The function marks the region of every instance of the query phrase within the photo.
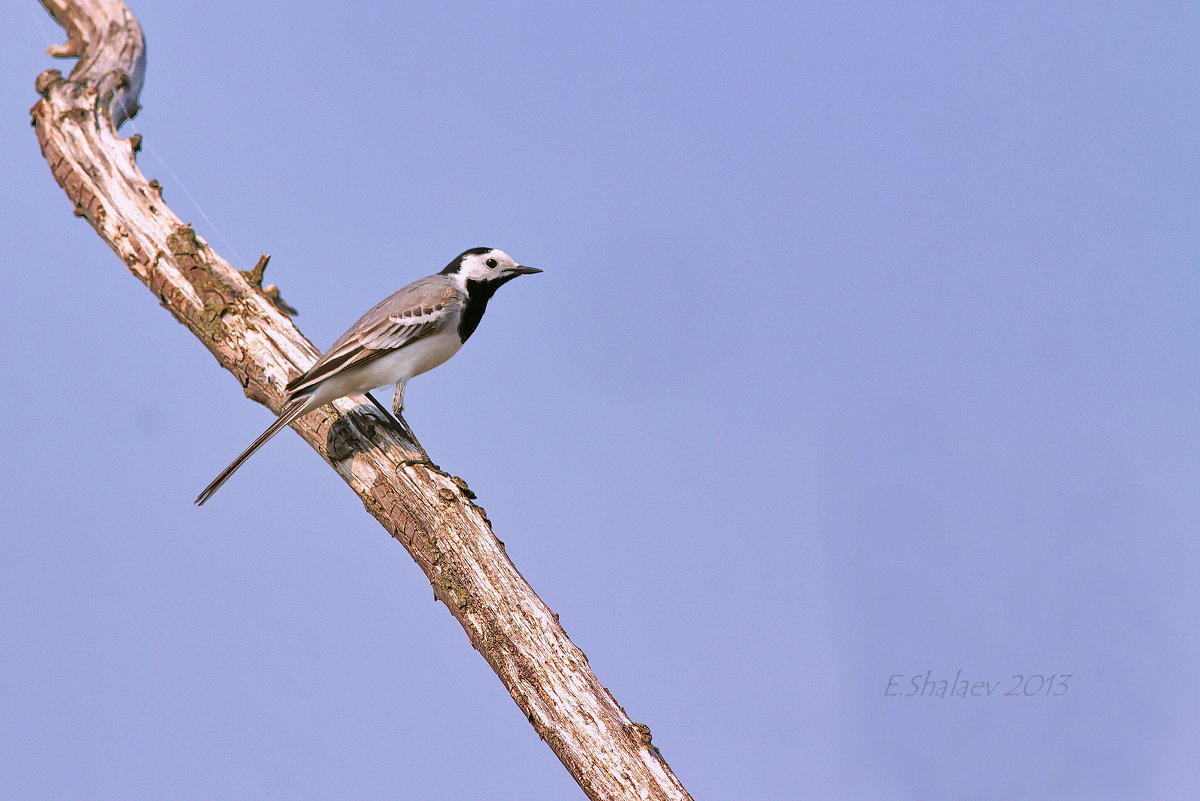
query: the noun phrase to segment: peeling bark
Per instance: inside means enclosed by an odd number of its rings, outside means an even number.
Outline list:
[[[590,798],[607,801],[690,799],[650,739],[648,727],[634,723],[590,671],[585,654],[570,641],[554,616],[512,564],[465,482],[430,463],[418,448],[366,411],[364,397],[351,397],[305,416],[292,427],[341,475],[384,528],[405,547],[429,579],[436,595],[463,627],[472,645],[485,657],[522,711]],[[239,382],[247,396],[279,413],[287,381],[312,363],[319,352],[294,326],[275,287],[261,287],[264,261],[247,273],[233,268],[163,202],[157,181],[147,181],[134,161],[141,138],[120,139],[116,128],[135,113],[147,59],[140,25],[121,0],[41,0],[70,35],[66,44],[50,48],[50,55],[80,58],[68,78],[51,69],[37,77],[36,88],[42,98],[31,111],[42,152],[74,207],[178,321],[187,326]]]

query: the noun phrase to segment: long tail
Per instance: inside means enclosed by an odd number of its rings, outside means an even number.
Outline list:
[[[285,407],[279,418],[268,427],[251,445],[227,466],[200,494],[195,500],[195,505],[200,506],[210,499],[231,476],[237,470],[259,449],[276,434],[285,427],[307,412],[311,410],[308,397],[300,397]]]

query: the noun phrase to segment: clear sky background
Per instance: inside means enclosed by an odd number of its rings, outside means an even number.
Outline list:
[[[472,246],[492,245],[546,271],[503,288],[476,335],[453,361],[409,385],[408,418],[437,463],[470,480],[512,556],[634,720],[651,725],[656,743],[696,799],[946,801],[1182,799],[1200,787],[1200,528],[1197,315],[1199,16],[1195,3],[368,3],[306,4],[134,1],[150,45],[143,113],[123,131],[145,135],[142,169],[220,253],[245,268],[264,250],[304,332],[324,348],[373,302]],[[0,797],[16,799],[475,799],[545,801],[583,797],[409,560],[326,465],[290,432],[273,441],[202,510],[190,500],[270,419],[122,266],[55,186],[27,122],[35,75],[56,63],[41,52],[63,36],[33,0],[14,0],[0,15],[0,138],[4,467],[0,495]],[[992,697],[889,697],[929,677],[992,683]],[[1016,678],[1071,673],[1063,695],[1006,696]]]

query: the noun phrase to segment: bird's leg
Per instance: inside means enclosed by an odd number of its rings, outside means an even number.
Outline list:
[[[393,406],[395,413],[390,412],[368,391],[365,395],[382,414],[387,422],[401,432],[420,452],[422,457],[420,461],[429,462],[428,454],[421,445],[400,413],[400,409]]]
[[[390,412],[369,392],[365,393],[367,397],[384,416],[386,420],[399,430],[421,453],[423,461],[429,462],[429,456],[414,434],[402,415],[403,403],[404,383],[400,382],[396,386],[392,401],[392,411]]]
[[[399,421],[409,440],[417,447],[425,461],[429,461],[428,454],[412,432],[402,415],[404,395],[406,383],[402,381],[396,384],[393,395],[392,402],[392,411],[398,421]]]
[[[400,380],[395,386],[392,399],[392,411],[396,418],[402,418],[404,394],[406,383]]]

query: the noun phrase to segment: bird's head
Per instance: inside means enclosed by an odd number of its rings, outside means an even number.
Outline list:
[[[520,275],[543,272],[539,269],[520,265],[504,252],[493,248],[480,247],[464,251],[442,270],[441,274],[453,277],[465,287],[468,283],[487,286],[493,289]]]

